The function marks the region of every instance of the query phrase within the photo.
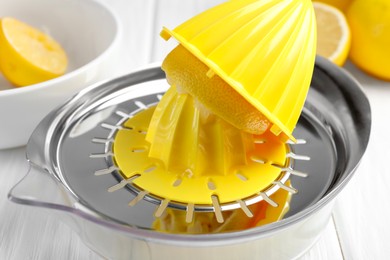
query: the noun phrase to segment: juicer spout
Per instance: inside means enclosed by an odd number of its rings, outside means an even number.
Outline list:
[[[73,206],[74,201],[69,194],[64,185],[48,172],[46,170],[39,166],[30,162],[30,167],[27,173],[22,180],[19,181],[10,191],[8,195],[10,201],[20,204],[43,207],[47,208],[60,209],[69,208]]]

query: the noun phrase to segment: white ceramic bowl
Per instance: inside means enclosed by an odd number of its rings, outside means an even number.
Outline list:
[[[45,115],[57,106],[89,84],[113,76],[121,33],[120,24],[115,14],[104,5],[94,0],[1,0],[0,17],[9,16],[23,21],[49,34],[61,44],[67,53],[69,62],[67,73],[60,77],[41,83],[16,89],[0,75],[0,149],[8,148],[25,145],[34,129]]]

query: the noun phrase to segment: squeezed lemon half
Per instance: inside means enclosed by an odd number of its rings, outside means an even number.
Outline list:
[[[17,87],[31,85],[55,78],[64,74],[68,64],[68,60],[65,52],[59,43],[56,42],[52,37],[25,23],[16,19],[10,17],[0,18],[0,69],[5,77],[13,84]]]
[[[171,85],[175,85],[179,91],[188,93],[194,97],[209,110],[237,128],[246,132],[254,134],[261,134],[265,132],[269,126],[269,122],[265,116],[260,112],[237,92],[221,78],[217,74],[210,77],[206,76],[209,68],[185,48],[179,44],[173,51],[169,53],[162,64],[162,68],[165,72],[168,81]]]

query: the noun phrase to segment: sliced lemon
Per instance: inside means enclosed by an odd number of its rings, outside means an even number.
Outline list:
[[[169,53],[162,64],[162,68],[165,72],[168,81],[171,85],[175,85],[179,91],[188,93],[194,97],[209,110],[234,126],[239,129],[254,134],[261,134],[265,132],[269,126],[269,122],[265,116],[260,112],[237,92],[221,78],[217,74],[210,78],[207,75],[209,68],[180,44],[174,50]]]
[[[317,54],[327,58],[336,64],[340,66],[344,64],[348,56],[351,44],[351,35],[347,20],[343,13],[338,9],[330,5],[318,2],[313,2],[317,23]]]
[[[4,76],[12,83],[16,86],[24,86],[39,83],[59,76],[65,73],[68,63],[66,54],[62,47],[54,39],[35,28],[14,18],[6,17],[0,20],[0,68]]]

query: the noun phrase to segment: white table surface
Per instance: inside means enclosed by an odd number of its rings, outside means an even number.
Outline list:
[[[327,260],[350,259],[356,260],[371,259],[390,259],[390,204],[388,199],[390,195],[390,167],[386,165],[390,158],[390,144],[388,136],[390,132],[390,83],[375,79],[365,74],[348,62],[345,67],[360,82],[370,101],[372,112],[372,127],[370,143],[362,162],[351,181],[337,198],[331,220],[321,238],[301,259],[322,259]],[[0,150],[0,259],[102,259],[85,246],[73,231],[45,211],[12,203],[7,200],[7,194],[11,187],[26,174],[28,166],[25,157],[25,147]],[[167,43],[158,37],[162,25],[172,28],[193,15],[223,0],[101,0],[112,7],[119,16],[124,28],[122,51],[123,55],[116,65],[118,75],[134,70],[152,62],[160,61],[174,45],[172,41]]]

